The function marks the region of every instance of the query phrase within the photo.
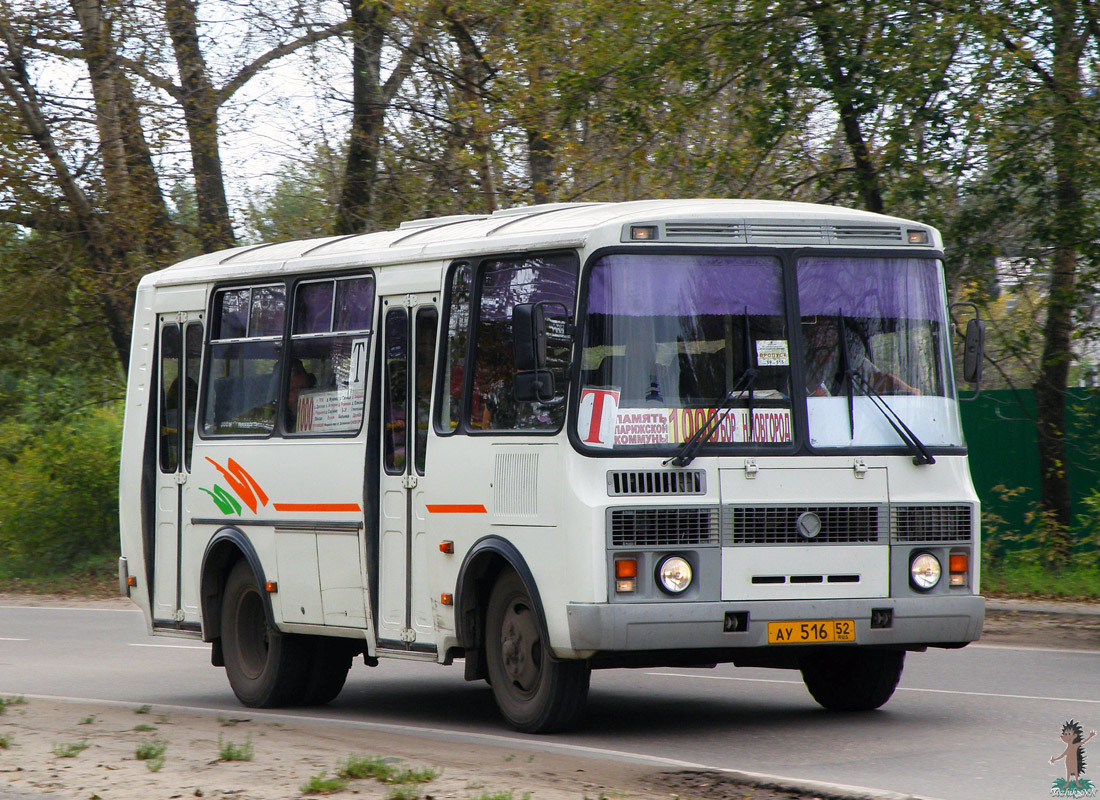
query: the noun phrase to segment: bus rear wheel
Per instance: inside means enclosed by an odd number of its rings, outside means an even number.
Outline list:
[[[354,656],[358,651],[355,641],[340,638],[311,636],[308,640],[310,652],[308,673],[301,703],[307,706],[324,705],[336,698],[345,684]]]
[[[242,560],[235,564],[226,583],[222,606],[221,635],[226,673],[235,695],[245,706],[263,708],[296,705],[305,693],[309,663],[301,637],[283,634],[269,625],[258,583],[247,563]]]
[[[498,708],[511,726],[523,732],[540,733],[562,730],[577,723],[583,714],[589,686],[590,668],[584,661],[556,661],[551,654],[539,621],[537,611],[521,579],[514,572],[507,572],[498,579],[490,595],[486,618],[486,656],[489,679]]]
[[[900,679],[904,664],[905,652],[900,650],[845,649],[823,650],[803,659],[801,669],[804,682],[810,693],[821,706],[829,710],[846,712],[865,711],[879,708],[890,699]]]

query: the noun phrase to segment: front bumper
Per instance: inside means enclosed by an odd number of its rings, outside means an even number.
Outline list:
[[[980,596],[969,595],[954,597],[892,598],[727,602],[588,604],[573,603],[566,607],[572,648],[576,651],[627,652],[634,651],[767,647],[767,623],[775,621],[838,619],[852,619],[855,623],[857,645],[898,645],[915,646],[958,645],[979,639],[984,618],[985,599]],[[724,622],[727,614],[746,614],[747,629],[726,633]],[[871,613],[888,608],[893,615],[890,628],[871,628]]]

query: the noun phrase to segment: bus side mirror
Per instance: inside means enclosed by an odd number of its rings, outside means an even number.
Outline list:
[[[963,359],[963,377],[969,384],[979,385],[981,380],[984,357],[984,321],[978,318],[973,318],[967,323]]]
[[[527,303],[515,305],[512,315],[515,365],[517,372],[514,381],[514,393],[516,401],[534,401],[545,403],[553,401],[555,393],[553,374],[546,369],[547,355],[547,328],[543,303]]]
[[[543,305],[539,303],[516,304],[512,314],[515,367],[520,372],[545,369],[547,355],[547,329]]]

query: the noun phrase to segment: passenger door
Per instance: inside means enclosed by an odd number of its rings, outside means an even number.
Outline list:
[[[379,638],[381,647],[434,650],[435,643],[432,602],[425,572],[427,556],[425,489],[432,389],[438,329],[437,297],[434,293],[382,297],[382,372],[379,558]]]
[[[184,533],[191,527],[184,514],[184,490],[191,472],[198,388],[201,372],[203,329],[200,311],[161,315],[158,319],[158,359],[157,460],[153,581],[153,622],[157,627],[178,627],[184,620],[181,598],[181,552]]]

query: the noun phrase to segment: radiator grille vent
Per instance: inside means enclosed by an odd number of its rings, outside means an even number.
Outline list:
[[[880,540],[880,507],[872,505],[868,506],[782,507],[748,507],[728,506],[724,508],[724,542],[725,546],[781,544],[831,543],[838,544],[873,543]],[[820,529],[816,536],[808,538],[800,534],[797,522],[800,516],[808,512],[815,513],[820,521]]]
[[[689,471],[611,471],[607,473],[607,490],[609,496],[674,495],[700,495],[706,493],[705,472],[697,470]]]
[[[972,537],[971,522],[971,507],[967,505],[926,505],[924,506],[897,506],[892,509],[893,536],[897,542],[910,542],[970,541]]]
[[[696,508],[662,508],[618,509],[611,512],[611,542],[613,547],[669,547],[715,545],[719,543],[719,516],[717,508],[700,507]]]

